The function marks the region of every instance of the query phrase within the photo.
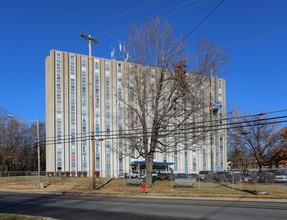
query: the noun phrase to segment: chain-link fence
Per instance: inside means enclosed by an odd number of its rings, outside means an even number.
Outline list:
[[[287,170],[282,168],[283,169],[250,169],[223,171],[214,172],[210,171],[200,171],[199,173],[173,172],[166,172],[154,171],[152,174],[153,186],[164,189],[189,188],[194,193],[203,193],[210,194],[223,193],[236,194],[245,193],[256,194],[266,192],[276,194],[287,194]],[[92,183],[91,172],[46,172],[40,171],[40,181],[44,187],[50,185],[62,185],[86,188],[90,188]],[[97,188],[113,187],[114,189],[127,188],[139,188],[146,179],[146,175],[144,171],[135,171],[129,173],[127,172],[115,177],[101,177],[99,172],[96,172],[96,184]],[[9,172],[0,172],[0,184],[12,183],[27,184],[38,184],[38,171],[25,171],[15,172],[11,171]],[[116,170],[114,173],[118,173]]]

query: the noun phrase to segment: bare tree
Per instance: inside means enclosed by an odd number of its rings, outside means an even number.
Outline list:
[[[36,124],[31,124],[31,127],[26,123],[15,118],[9,118],[7,111],[0,107],[0,171],[32,171],[37,170],[37,166],[36,129]],[[45,142],[44,144],[45,136],[45,124],[40,122],[40,137],[41,159],[41,170],[45,170]]]
[[[229,147],[232,145],[246,151],[241,155],[249,155],[253,157],[257,164],[260,170],[264,166],[269,166],[271,163],[271,159],[273,148],[278,142],[280,137],[279,135],[277,126],[274,120],[269,120],[263,112],[260,114],[247,117],[240,117],[244,115],[243,114],[238,107],[233,107],[229,114],[229,121],[228,138]]]
[[[146,163],[147,180],[146,178],[148,188],[152,185],[152,177],[153,161],[155,153],[175,153],[187,149],[191,149],[193,145],[206,138],[205,124],[197,124],[197,122],[205,120],[210,114],[210,102],[206,99],[205,84],[209,83],[211,71],[218,74],[223,72],[226,64],[230,61],[227,56],[224,50],[211,41],[201,38],[195,45],[191,53],[188,49],[188,44],[180,38],[175,37],[174,29],[167,21],[163,22],[158,18],[140,26],[133,26],[130,31],[126,45],[129,52],[129,58],[123,78],[122,83],[125,93],[119,99],[123,104],[125,112],[125,122],[124,127],[127,130],[120,130],[120,136],[125,143],[126,147],[121,150],[122,154],[129,155],[135,158],[143,157]]]

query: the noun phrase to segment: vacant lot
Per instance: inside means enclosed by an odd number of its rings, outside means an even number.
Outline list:
[[[123,196],[142,196],[142,189],[140,185],[129,185],[127,179],[111,178],[96,178],[96,184],[97,190],[91,190],[91,178],[85,177],[49,177],[41,176],[41,183],[43,183],[43,189],[38,189],[37,184],[37,177],[33,176],[27,177],[15,177],[0,177],[0,191],[34,192],[68,193],[78,193],[104,195]],[[147,196],[182,197],[205,197],[232,198],[253,198],[276,199],[287,199],[287,184],[274,184],[270,185],[266,184],[256,184],[244,183],[234,184],[227,182],[222,184],[216,183],[211,183],[197,182],[193,188],[189,186],[185,186],[173,188],[173,182],[168,180],[160,181],[155,181],[153,188],[147,189],[148,193],[143,196],[149,195]]]

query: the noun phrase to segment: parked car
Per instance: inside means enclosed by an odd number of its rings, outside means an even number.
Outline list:
[[[259,173],[255,174],[258,176],[258,182],[261,183],[266,183],[267,182],[266,179],[266,173]]]
[[[145,178],[146,177],[145,173],[139,171],[135,171],[133,172],[129,174],[128,173],[128,177],[135,178]]]
[[[120,175],[119,174],[119,178],[128,178],[128,173],[124,173]]]
[[[152,177],[153,179],[157,179],[158,177],[158,172],[154,171],[152,173]]]
[[[205,176],[208,174],[214,175],[214,172],[210,171],[200,171],[199,174],[199,179],[202,180],[200,181],[205,180]],[[214,179],[214,176],[213,177]]]
[[[287,182],[287,175],[285,171],[276,171],[275,174],[276,178],[275,176],[275,182]]]

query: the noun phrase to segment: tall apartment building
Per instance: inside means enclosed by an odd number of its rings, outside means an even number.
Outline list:
[[[117,95],[122,94],[124,89],[122,85],[122,78],[125,74],[125,67],[130,64],[126,62],[93,57],[91,65],[88,56],[60,51],[51,50],[49,55],[46,59],[46,167],[47,171],[55,172],[59,170],[64,171],[86,171],[90,173],[92,169],[92,162],[90,140],[91,128],[90,121],[90,94],[89,85],[93,87],[94,113],[95,124],[94,126],[95,132],[119,130],[118,124],[113,122],[113,118],[118,117],[122,117],[123,108],[120,102],[116,99]],[[196,148],[188,149],[177,153],[176,157],[172,154],[157,153],[155,157],[155,162],[171,162],[175,164],[170,167],[176,172],[185,173],[197,173],[201,170],[207,170],[226,169],[226,137],[225,130],[218,129],[211,141],[203,141]],[[95,141],[95,155],[96,171],[100,171],[100,176],[117,176],[125,172],[130,172],[130,163],[134,160],[129,157],[124,157],[116,152],[111,150],[110,146],[118,147],[120,144],[118,140]],[[212,93],[213,99],[216,104],[214,112],[215,119],[219,121],[225,116],[225,80],[211,77],[202,86],[202,93],[208,103]],[[89,82],[89,65],[91,67],[93,82]]]

